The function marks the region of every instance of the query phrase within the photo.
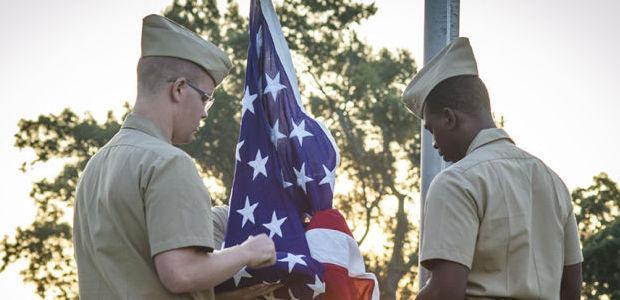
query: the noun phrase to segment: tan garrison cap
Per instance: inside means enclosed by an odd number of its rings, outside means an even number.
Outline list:
[[[185,59],[197,64],[206,70],[214,80],[218,86],[227,75],[232,66],[231,62],[225,52],[210,42],[204,39],[195,33],[169,19],[159,15],[152,14],[147,16],[143,19],[142,38],[142,53],[141,57],[156,56],[165,56]]]
[[[464,37],[459,37],[453,41],[432,58],[415,76],[403,93],[403,101],[409,110],[420,119],[423,119],[423,109],[426,98],[435,86],[444,80],[459,75],[478,75],[477,64],[470,44],[468,39]]]

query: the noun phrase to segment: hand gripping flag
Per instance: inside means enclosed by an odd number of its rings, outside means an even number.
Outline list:
[[[250,9],[249,44],[244,92],[242,103],[240,136],[236,148],[236,163],[224,247],[241,244],[250,236],[265,233],[275,242],[278,260],[274,266],[259,269],[243,268],[229,280],[217,287],[217,291],[225,291],[266,282],[279,282],[285,285],[267,299],[367,299],[372,296],[378,300],[378,290],[375,277],[364,271],[364,264],[356,244],[342,216],[332,208],[332,203],[336,169],[340,159],[335,141],[324,125],[311,117],[304,110],[289,50],[271,1],[252,0]],[[307,238],[305,222],[306,218],[312,218],[310,224]],[[333,251],[333,247],[340,247],[339,251]]]

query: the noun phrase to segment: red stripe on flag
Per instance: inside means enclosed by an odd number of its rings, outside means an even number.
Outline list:
[[[345,233],[351,237],[353,236],[343,216],[338,210],[334,209],[329,209],[327,210],[319,211],[315,213],[307,226],[306,231],[317,228],[324,229],[330,229],[339,231]]]
[[[319,298],[322,300],[349,300],[372,299],[372,295],[374,286],[374,280],[370,279],[366,279],[349,277],[347,270],[337,265],[327,263],[323,263],[325,270],[324,274],[326,285],[326,292]]]

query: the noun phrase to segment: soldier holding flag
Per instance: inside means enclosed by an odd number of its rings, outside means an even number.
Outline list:
[[[215,249],[210,196],[191,158],[183,151],[173,146],[191,142],[197,129],[213,102],[213,91],[229,72],[231,64],[224,51],[187,29],[161,16],[151,15],[144,18],[142,36],[142,56],[138,63],[138,95],[132,112],[125,120],[119,132],[90,159],[79,180],[76,195],[73,236],[77,263],[81,299],[191,299],[194,291],[199,298],[214,299],[213,287],[231,277],[245,266],[256,268],[272,265],[276,259],[273,241],[264,234],[250,237],[238,245],[221,250]],[[234,292],[228,296],[235,299],[251,298],[268,293],[280,286],[262,284]]]

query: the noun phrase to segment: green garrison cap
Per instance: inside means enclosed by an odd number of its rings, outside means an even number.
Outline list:
[[[141,57],[158,56],[162,56],[173,57],[188,60],[202,67],[213,79],[218,86],[228,74],[232,66],[231,62],[225,52],[210,42],[204,39],[197,34],[167,18],[159,15],[152,14],[147,16],[143,19],[142,36],[142,52]]]
[[[423,120],[423,111],[425,100],[435,86],[444,80],[455,76],[464,75],[478,75],[478,71],[476,61],[470,44],[468,39],[464,37],[459,37],[444,48],[436,55],[416,74],[403,93],[403,102],[411,112],[419,118]]]

